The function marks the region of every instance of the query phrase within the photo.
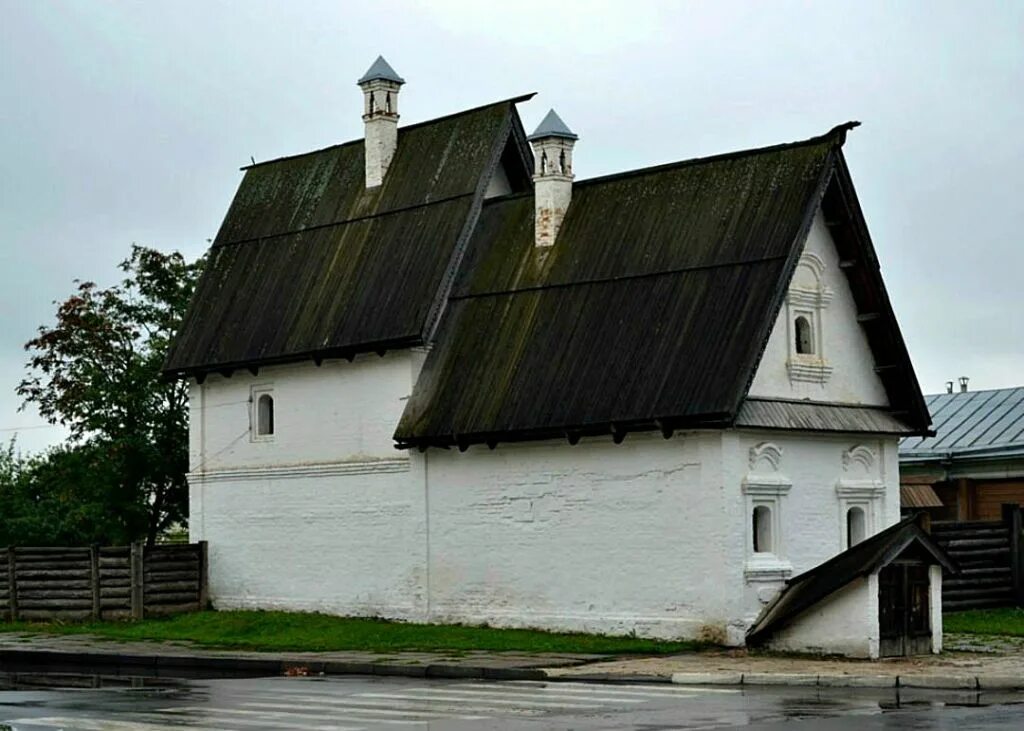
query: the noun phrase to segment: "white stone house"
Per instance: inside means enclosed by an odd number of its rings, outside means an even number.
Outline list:
[[[849,124],[810,140],[576,181],[571,167],[577,138],[552,111],[527,139],[512,99],[399,128],[398,97],[403,80],[380,58],[363,77],[365,139],[250,166],[213,244],[208,265],[166,365],[167,374],[191,379],[190,532],[209,543],[211,599],[218,608],[277,608],[403,619],[715,639],[736,645],[789,579],[899,521],[898,439],[928,432],[929,418],[885,288],[842,151]]]

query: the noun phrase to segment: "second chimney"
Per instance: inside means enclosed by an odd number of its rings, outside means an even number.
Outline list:
[[[365,184],[368,189],[381,185],[397,147],[397,125],[399,117],[397,101],[400,88],[405,82],[391,67],[381,55],[357,82],[364,94],[364,112],[362,116],[365,127]]]
[[[529,139],[534,148],[535,170],[533,178],[535,185],[535,246],[548,247],[554,244],[571,200],[573,175],[572,168],[572,154],[577,135],[572,133],[552,108]]]

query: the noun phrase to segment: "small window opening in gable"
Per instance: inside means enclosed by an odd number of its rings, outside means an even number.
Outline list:
[[[272,436],[274,433],[274,401],[272,396],[267,393],[263,393],[257,398],[256,421],[256,434],[261,437]]]
[[[759,505],[754,508],[752,529],[753,533],[753,551],[756,553],[770,553],[773,549],[772,544],[771,511],[770,507],[763,505]]]
[[[814,351],[811,326],[809,320],[803,316],[798,316],[795,321],[795,339],[796,353],[806,355],[814,354]]]
[[[847,522],[847,549],[863,541],[866,536],[866,516],[864,510],[859,507],[851,507],[847,512],[846,518]]]

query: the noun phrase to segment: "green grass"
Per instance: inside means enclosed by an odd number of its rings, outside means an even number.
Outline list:
[[[406,651],[463,652],[477,650],[563,653],[628,654],[664,654],[691,651],[698,648],[698,643],[650,640],[631,637],[562,633],[456,625],[429,625],[356,618],[346,618],[310,613],[243,611],[214,612],[210,611],[135,622],[31,623],[0,623],[0,631],[65,634],[88,634],[111,640],[187,641],[201,646],[263,651],[341,651],[354,650],[387,653]]]
[[[998,608],[1000,609],[972,610],[945,614],[943,618],[943,628],[944,632],[1024,637],[1024,609],[1016,608]]]

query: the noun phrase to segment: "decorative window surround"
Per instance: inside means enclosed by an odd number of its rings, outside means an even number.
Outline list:
[[[786,313],[788,326],[789,356],[786,365],[790,383],[802,382],[822,385],[828,382],[833,372],[825,357],[823,323],[823,313],[833,299],[834,291],[822,283],[825,266],[821,259],[813,253],[807,252],[801,258],[797,269],[806,269],[817,286],[807,286],[806,277],[802,286],[792,285],[786,295]],[[810,324],[812,353],[797,353],[796,338],[796,319],[802,317]]]
[[[274,421],[276,421],[275,406],[273,399],[274,392],[272,384],[265,383],[251,386],[249,403],[250,429],[250,442],[270,442],[275,440],[275,426]],[[260,434],[260,398],[268,395],[271,399],[271,427],[269,432]]]
[[[844,451],[841,458],[843,474],[835,486],[838,501],[839,513],[838,517],[839,521],[840,550],[845,550],[848,546],[848,532],[847,513],[852,507],[860,507],[864,513],[865,538],[873,535],[878,529],[878,516],[882,514],[886,490],[884,482],[875,476],[877,460],[875,451],[864,445],[856,445]]]
[[[792,487],[792,481],[778,471],[781,463],[782,449],[771,442],[762,442],[749,449],[750,471],[742,483],[742,491],[745,496],[746,556],[744,575],[748,583],[780,582],[792,575],[792,565],[785,557],[785,542],[782,527],[783,499]],[[762,505],[770,510],[771,551],[754,552],[753,523],[754,510]]]

